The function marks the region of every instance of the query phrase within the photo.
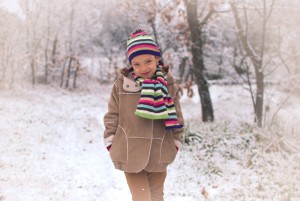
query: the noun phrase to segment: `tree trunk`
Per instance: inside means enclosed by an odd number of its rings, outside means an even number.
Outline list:
[[[61,78],[60,87],[62,88],[63,87],[64,79],[65,72],[65,68],[67,61],[67,59],[63,64],[63,66],[61,74]]]
[[[11,89],[14,83],[15,77],[15,64],[13,64],[12,69],[12,74],[11,79],[9,84],[9,88]],[[18,64],[17,66],[19,66]]]
[[[57,40],[57,36],[56,34],[54,41],[53,41],[52,56],[52,67],[55,68],[57,57],[56,59],[57,54],[56,56],[57,43],[58,39]]]
[[[45,82],[47,85],[48,81],[48,41],[47,39],[47,43],[44,54],[45,54],[45,67],[44,65],[45,71]]]
[[[204,66],[203,53],[202,49],[203,43],[201,36],[202,32],[199,24],[197,10],[197,1],[191,0],[186,0],[187,16],[189,27],[191,32],[192,48],[192,57],[194,72],[196,80],[196,83],[198,87],[198,92],[200,97],[202,109],[202,120],[205,122],[214,121],[214,116],[213,107],[210,96],[209,88],[204,73]]]
[[[67,78],[65,86],[65,88],[68,88],[69,84],[70,77],[72,64],[73,58],[74,57],[70,56],[69,59],[67,73]]]
[[[5,83],[6,75],[7,67],[8,69],[9,57],[11,57],[7,55],[7,52],[4,53],[4,51],[3,52],[3,56],[1,60],[2,65],[1,65],[3,70],[2,73],[2,82],[4,86]],[[3,51],[5,48],[3,46]]]
[[[36,82],[35,75],[35,60],[36,59],[32,58],[30,64],[31,69],[32,83],[33,87],[34,86]]]
[[[80,63],[78,59],[77,59],[75,72],[74,73],[73,87],[75,90],[76,86],[76,83],[77,79],[78,71],[80,67]]]
[[[255,113],[255,119],[259,127],[263,126],[262,125],[263,110],[264,98],[264,76],[263,71],[261,65],[262,67],[261,63],[258,67],[255,67],[256,81],[256,96]]]
[[[185,57],[181,59],[181,62],[179,66],[179,77],[180,75],[179,83],[182,83],[183,82],[184,72],[185,74],[185,69],[187,65],[186,66],[187,60],[189,58]]]

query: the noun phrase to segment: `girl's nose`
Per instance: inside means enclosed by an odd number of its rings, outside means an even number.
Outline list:
[[[141,65],[138,69],[139,72],[142,72],[146,70],[145,66],[146,67],[145,65]]]

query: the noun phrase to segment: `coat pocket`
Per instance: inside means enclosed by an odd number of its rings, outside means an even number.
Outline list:
[[[126,137],[126,135],[121,127],[118,127],[110,149],[110,156],[113,162],[123,163],[127,163],[128,157],[128,145]]]
[[[176,156],[177,152],[176,147],[174,141],[174,139],[171,133],[169,132],[167,132],[164,137],[164,138],[162,142],[160,157],[160,163],[165,164],[169,164],[173,162]]]

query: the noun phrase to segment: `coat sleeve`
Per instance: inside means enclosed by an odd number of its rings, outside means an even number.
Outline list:
[[[109,150],[113,141],[114,136],[116,132],[118,126],[119,112],[119,107],[118,88],[116,82],[115,82],[113,86],[108,104],[108,111],[104,116],[104,120],[103,118],[105,128],[104,133],[104,142],[107,149]]]
[[[176,91],[174,99],[174,103],[176,111],[176,114],[179,122],[183,127],[181,128],[177,128],[172,130],[173,135],[175,144],[176,145],[177,149],[180,149],[182,145],[182,139],[184,131],[184,121],[183,115],[182,113],[179,98],[180,100],[180,95],[178,91],[178,90],[177,86],[175,89]]]

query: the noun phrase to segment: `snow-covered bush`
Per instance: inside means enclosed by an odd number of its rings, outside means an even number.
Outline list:
[[[171,174],[175,175],[170,188],[175,189],[178,195],[186,197],[190,200],[248,200],[294,200],[300,198],[300,188],[299,177],[300,163],[295,161],[300,161],[299,150],[289,148],[290,144],[287,137],[277,134],[281,131],[278,129],[276,135],[274,130],[269,130],[263,129],[247,124],[236,125],[229,122],[202,123],[197,120],[191,120],[185,131],[183,148],[181,149],[175,162],[170,169]]]

